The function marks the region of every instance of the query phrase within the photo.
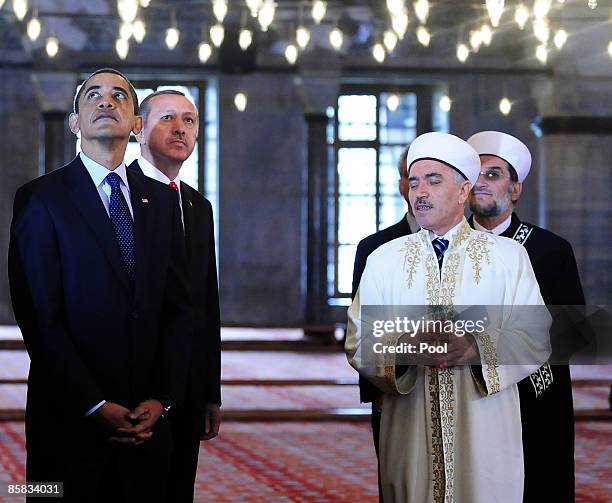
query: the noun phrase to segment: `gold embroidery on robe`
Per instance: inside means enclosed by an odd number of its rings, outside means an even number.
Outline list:
[[[486,332],[477,334],[477,336],[483,344],[483,351],[482,358],[486,366],[489,394],[493,394],[499,392],[501,387],[500,382],[499,375],[497,370],[499,365],[497,352],[489,336]]]
[[[405,247],[400,250],[405,252],[404,259],[404,269],[407,274],[407,283],[409,288],[411,288],[413,284],[414,276],[416,272],[418,264],[420,263],[420,247],[419,242],[407,242]]]
[[[474,277],[476,284],[479,284],[481,279],[482,264],[483,260],[490,264],[489,241],[486,235],[482,233],[478,233],[470,242],[467,247],[467,253],[473,264]]]

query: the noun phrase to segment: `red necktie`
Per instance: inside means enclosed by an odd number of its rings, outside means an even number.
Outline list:
[[[174,181],[170,181],[168,184],[170,187],[174,189],[177,193],[178,195],[179,189],[177,185]]]

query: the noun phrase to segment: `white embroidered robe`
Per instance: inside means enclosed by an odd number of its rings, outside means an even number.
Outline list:
[[[364,376],[385,392],[380,435],[381,480],[385,503],[521,503],[524,482],[520,408],[516,383],[540,367],[550,354],[548,334],[551,319],[544,307],[536,315],[525,316],[518,306],[544,305],[527,253],[521,245],[509,239],[472,230],[465,219],[448,233],[449,243],[440,273],[435,253],[427,230],[394,240],[381,246],[369,256],[355,300],[349,309],[349,324],[345,347],[350,364]],[[505,306],[494,315],[484,334],[476,336],[483,372],[479,377],[469,365],[444,369],[412,365],[403,375],[395,376],[395,355],[370,355],[373,342],[396,343],[402,333],[388,334],[374,341],[366,326],[372,320],[360,319],[362,305],[404,305]],[[501,351],[506,351],[505,358],[521,365],[500,365]]]

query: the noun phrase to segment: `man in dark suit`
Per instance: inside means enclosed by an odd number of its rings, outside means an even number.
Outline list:
[[[70,164],[24,185],[16,192],[9,250],[9,276],[13,308],[31,360],[26,413],[27,480],[33,482],[64,482],[64,501],[160,501],[164,496],[172,437],[164,415],[183,398],[186,379],[185,363],[190,358],[192,333],[186,277],[186,261],[179,209],[174,191],[126,168],[123,159],[131,131],[139,132],[141,125],[135,91],[128,80],[116,70],[104,69],[93,73],[78,90],[69,120],[71,131],[80,133],[82,151]]]
[[[180,204],[184,226],[195,328],[192,358],[190,362],[186,401],[184,407],[177,407],[170,418],[174,434],[175,448],[173,452],[168,498],[170,502],[191,502],[193,498],[200,440],[209,440],[217,435],[221,421],[220,406],[220,323],[212,208],[209,201],[187,184],[181,181],[179,173],[183,163],[193,152],[198,136],[198,115],[196,107],[181,91],[165,90],[148,95],[141,104],[141,112],[143,119],[143,129],[137,137],[141,147],[141,157],[129,167],[174,188]]]
[[[401,153],[398,163],[399,179],[399,191],[408,204],[408,212],[400,221],[367,237],[360,241],[357,247],[354,265],[351,298],[354,299],[369,255],[380,246],[395,239],[415,232],[419,228],[413,215],[408,201],[409,189],[407,163],[408,148]],[[383,394],[378,388],[360,375],[359,379],[360,399],[362,403],[372,403],[372,410],[371,421],[375,450],[378,458],[379,452],[379,437]],[[379,477],[379,498],[382,502],[382,492],[380,486],[380,475]]]
[[[513,239],[523,244],[530,258],[543,299],[548,306],[570,306],[585,305],[585,300],[572,247],[566,240],[551,232],[529,223],[522,222],[513,211],[522,191],[522,184],[531,169],[531,155],[526,146],[511,135],[494,131],[485,131],[472,136],[468,141],[480,155],[482,171],[471,192],[469,202],[473,215],[469,221],[474,228]],[[571,379],[568,365],[546,365],[518,384],[520,396],[525,477],[524,502],[529,503],[537,501],[574,502],[574,423]],[[551,334],[563,333],[573,340],[556,339],[562,347],[557,347],[553,338],[553,359],[558,352],[568,354],[577,343],[578,332],[572,329],[572,322],[561,309],[560,315],[555,317]]]

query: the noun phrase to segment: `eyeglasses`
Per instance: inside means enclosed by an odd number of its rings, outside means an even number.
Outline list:
[[[501,178],[510,178],[509,176],[504,174],[497,170],[493,169],[489,169],[489,170],[479,172],[479,175],[484,177],[487,181],[496,181],[500,179]]]

